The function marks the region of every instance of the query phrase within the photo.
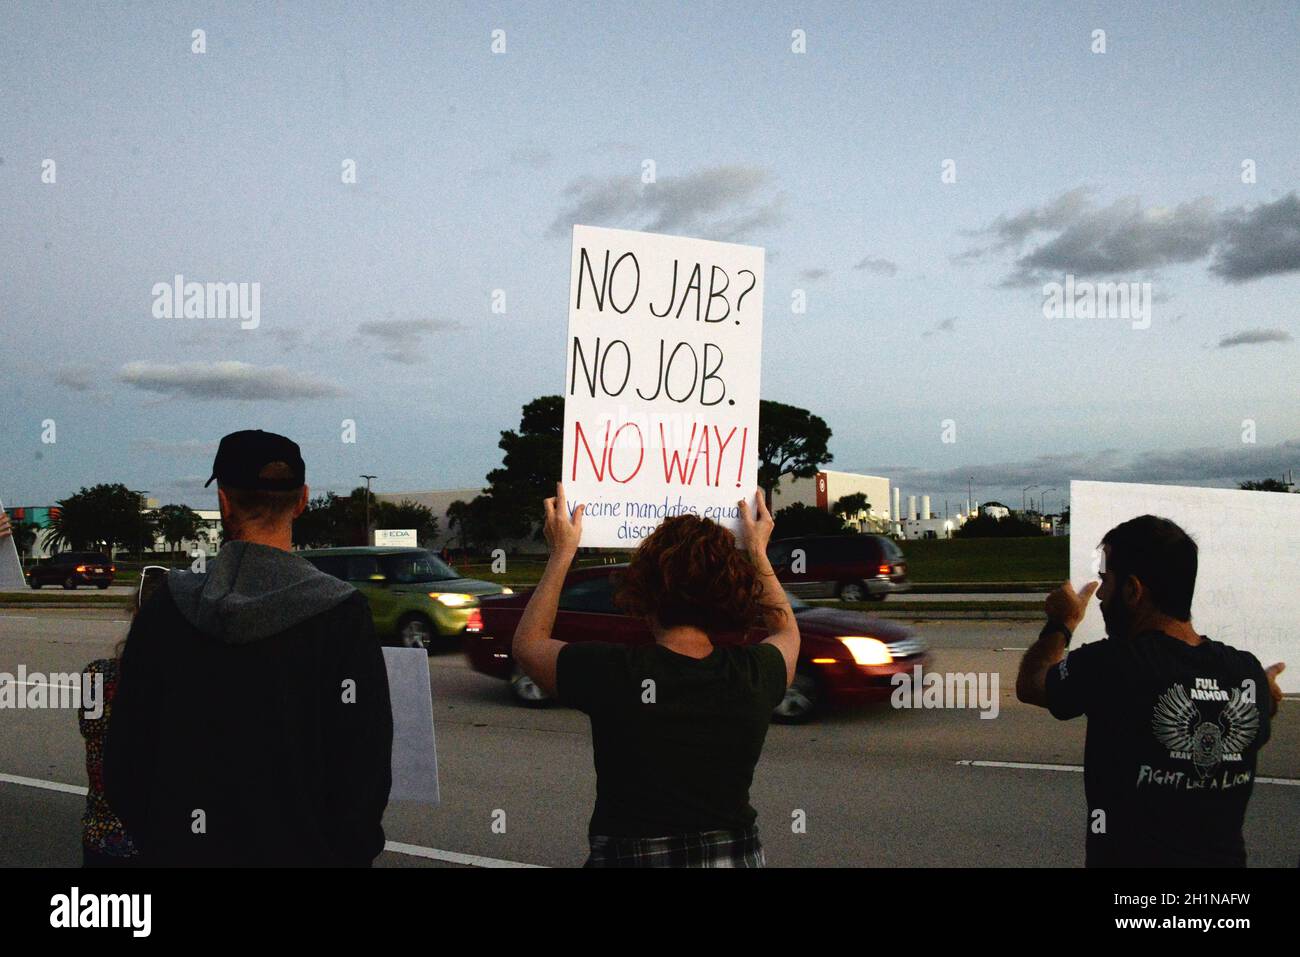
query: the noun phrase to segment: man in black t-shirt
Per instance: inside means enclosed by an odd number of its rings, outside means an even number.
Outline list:
[[[1077,594],[1067,581],[1046,599],[1047,625],[1022,660],[1016,686],[1019,700],[1047,708],[1060,720],[1088,715],[1084,770],[1087,804],[1087,867],[1156,866],[1246,866],[1242,824],[1255,777],[1257,752],[1266,743],[1281,694],[1275,679],[1284,667],[1280,662],[1265,670],[1255,656],[1198,634],[1189,620],[1197,568],[1197,546],[1180,527],[1169,520],[1146,514],[1115,527],[1102,539],[1101,583],[1092,582]],[[1109,637],[1064,654],[1095,590]]]

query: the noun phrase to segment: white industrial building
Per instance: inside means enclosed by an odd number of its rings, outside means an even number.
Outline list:
[[[927,495],[920,495],[918,509],[918,496],[909,494],[906,499],[906,511],[901,513],[901,519],[897,524],[895,534],[907,540],[931,538],[949,538],[965,523],[967,516],[959,510],[952,517],[935,515],[931,508],[931,497]],[[896,487],[894,491],[896,504],[900,501],[901,493]]]
[[[889,531],[895,512],[891,510],[890,481],[884,477],[839,471],[823,470],[808,478],[797,478],[787,473],[781,479],[773,498],[773,511],[798,503],[830,512],[835,503],[843,497],[856,493],[865,494],[870,510],[845,518],[861,531]]]

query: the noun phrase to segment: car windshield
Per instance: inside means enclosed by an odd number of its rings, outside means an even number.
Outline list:
[[[381,560],[384,573],[390,581],[400,584],[406,584],[445,581],[462,577],[456,570],[431,553],[422,551],[385,556]]]

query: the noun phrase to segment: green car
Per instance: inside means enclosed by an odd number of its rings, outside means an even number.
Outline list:
[[[464,577],[433,553],[427,550],[397,547],[341,547],[300,551],[295,553],[323,571],[353,585],[368,598],[377,635],[388,644],[429,649],[436,637],[458,638],[478,612],[479,596],[511,593],[510,589],[491,582]]]

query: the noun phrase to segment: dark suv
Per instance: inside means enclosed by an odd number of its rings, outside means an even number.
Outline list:
[[[28,569],[27,575],[30,588],[38,589],[45,585],[61,585],[66,589],[74,589],[80,585],[92,585],[105,590],[113,582],[115,567],[105,554],[93,552],[62,552],[42,561]]]
[[[769,543],[767,554],[780,582],[792,593],[801,598],[819,598],[836,597],[846,601],[882,600],[890,593],[911,590],[906,575],[906,564],[902,551],[895,542],[884,535],[811,536],[784,539]]]

